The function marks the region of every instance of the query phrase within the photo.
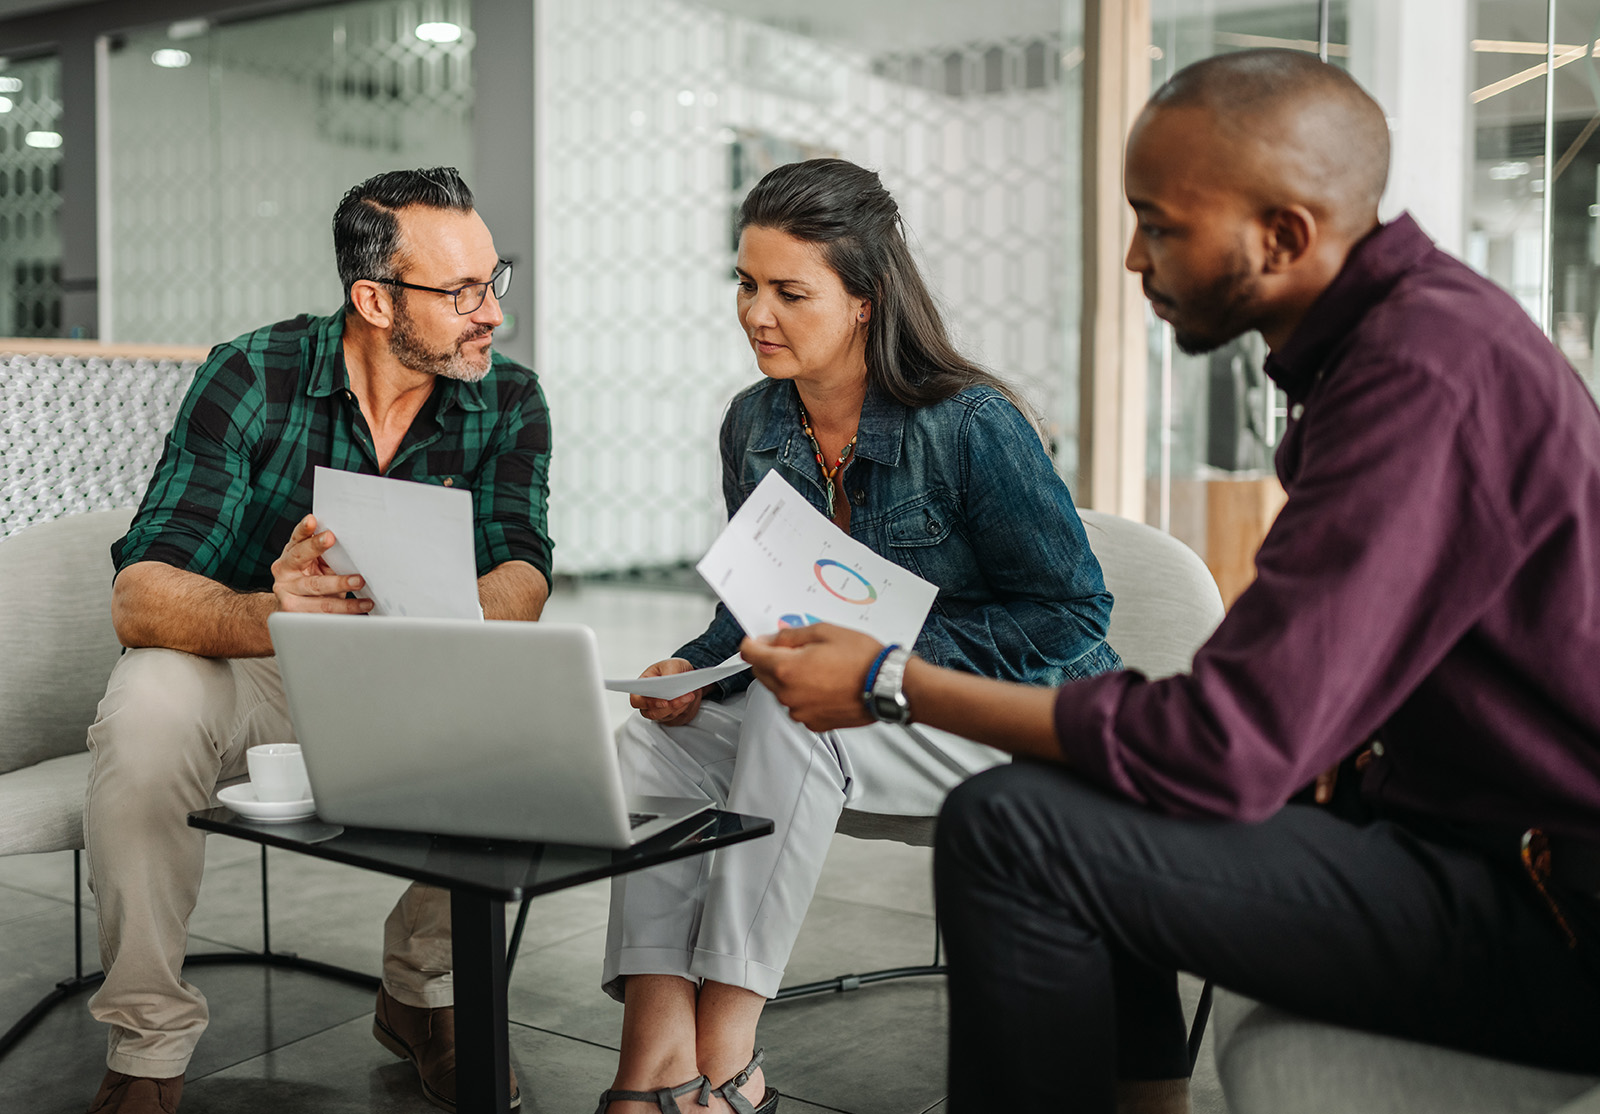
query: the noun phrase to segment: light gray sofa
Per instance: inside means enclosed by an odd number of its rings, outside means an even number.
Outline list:
[[[1217,1072],[1231,1114],[1600,1114],[1600,1078],[1530,1068],[1424,1044],[1307,1020],[1221,990],[1215,995],[1214,1043]]]
[[[84,738],[120,649],[110,621],[111,562],[108,548],[125,530],[198,362],[194,359],[133,357],[87,347],[78,355],[0,352],[0,457],[5,463],[0,478],[0,856],[82,848],[81,811],[89,764]]]
[[[109,547],[126,530],[132,511],[123,509],[85,513],[39,524],[0,542],[0,856],[82,848],[82,809],[90,762],[84,738],[120,649],[109,615],[112,575]]]
[[[109,549],[127,526],[199,358],[0,353],[0,456],[6,468],[0,476],[0,856],[72,850],[74,878],[81,874],[82,819],[90,762],[85,739],[120,649],[109,615],[113,570]],[[188,956],[186,964],[251,962],[296,967],[375,989],[377,978],[271,950],[266,893],[267,856],[261,847],[263,950]],[[72,939],[73,972],[0,1035],[0,1056],[21,1039],[35,1021],[58,1002],[98,984],[102,975],[84,970],[82,938]]]

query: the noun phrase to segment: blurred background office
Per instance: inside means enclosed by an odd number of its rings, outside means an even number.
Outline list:
[[[1384,215],[1409,207],[1438,240],[1513,292],[1593,385],[1600,268],[1600,0],[1008,0],[816,0],[800,8],[770,0],[373,0],[332,4],[269,0],[0,1],[0,335],[208,345],[275,318],[338,304],[327,218],[343,188],[379,168],[454,163],[473,184],[503,253],[519,266],[499,346],[543,375],[559,434],[552,515],[562,573],[677,566],[700,555],[721,524],[713,435],[724,399],[756,373],[732,314],[730,218],[744,191],[773,164],[832,153],[881,169],[965,348],[1019,384],[1045,415],[1057,464],[1081,502],[1162,525],[1223,566],[1228,539],[1210,535],[1276,509],[1267,471],[1284,415],[1253,336],[1209,356],[1184,357],[1119,269],[1127,222],[1117,187],[1118,143],[1148,90],[1182,65],[1216,52],[1270,44],[1318,52],[1357,75],[1389,110],[1397,155]]]
[[[715,434],[726,399],[759,374],[734,316],[732,217],[745,191],[774,164],[831,153],[880,169],[962,347],[1019,386],[1042,414],[1056,464],[1080,503],[1168,529],[1205,557],[1227,600],[1249,583],[1253,551],[1283,497],[1269,468],[1286,417],[1253,335],[1206,356],[1183,356],[1121,265],[1132,220],[1120,193],[1121,141],[1148,92],[1181,66],[1218,52],[1273,45],[1320,54],[1359,77],[1389,113],[1396,155],[1383,215],[1410,209],[1437,240],[1510,291],[1600,392],[1600,0],[606,0],[0,0],[0,537],[61,514],[135,502],[183,383],[206,347],[281,317],[338,308],[329,219],[345,188],[379,169],[453,163],[468,177],[501,253],[517,265],[498,346],[539,371],[554,414],[553,530],[559,585],[546,616],[596,627],[608,676],[636,670],[703,628],[711,603],[696,587],[691,567],[723,524]],[[404,1065],[373,1066],[369,997],[280,971],[268,979],[207,970],[218,1030],[190,1075],[196,1109],[417,1109],[414,1082]],[[885,982],[867,994],[788,1001],[763,1021],[788,1110],[928,1114],[942,1108],[943,980]],[[595,988],[608,906],[604,884],[536,902],[512,991],[513,1044],[526,1090],[543,1109],[583,1109],[612,1071],[621,1012]],[[918,961],[935,936],[926,849],[837,838],[790,973],[799,982]],[[68,852],[0,859],[0,1001],[31,1002],[61,978],[75,915]],[[377,969],[375,926],[399,890],[379,875],[301,867],[274,898],[280,944],[360,969]],[[89,1087],[61,1065],[94,1062],[105,1036],[77,1002],[56,1010],[0,1068],[0,1108],[81,1111]],[[256,947],[255,857],[215,838],[192,937],[204,946]],[[1215,1073],[1202,1052],[1194,1109],[1221,1114]]]

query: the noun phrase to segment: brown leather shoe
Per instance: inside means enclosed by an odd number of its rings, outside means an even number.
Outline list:
[[[399,1058],[411,1061],[418,1070],[424,1097],[435,1106],[453,1113],[456,1109],[456,1068],[454,1007],[420,1008],[401,1003],[380,986],[375,1010],[373,1034],[380,1044]],[[520,1107],[520,1094],[514,1070],[510,1077],[510,1109]]]
[[[174,1114],[178,1109],[184,1081],[184,1075],[166,1078],[152,1078],[127,1075],[108,1069],[89,1109],[89,1114]]]

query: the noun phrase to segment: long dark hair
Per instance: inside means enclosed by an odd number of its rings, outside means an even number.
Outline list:
[[[907,406],[920,407],[946,400],[969,386],[992,386],[1028,414],[1015,393],[995,375],[957,352],[907,246],[898,206],[874,172],[844,160],[824,158],[780,166],[764,176],[745,198],[739,214],[738,231],[753,226],[773,229],[821,247],[824,259],[852,297],[869,300],[873,308],[867,324],[866,361],[869,383]]]

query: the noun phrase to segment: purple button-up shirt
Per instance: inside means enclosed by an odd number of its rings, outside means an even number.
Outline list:
[[[1166,813],[1257,821],[1275,812],[1294,791],[1374,737],[1381,753],[1364,774],[1363,790],[1381,802],[1454,821],[1600,837],[1600,413],[1580,380],[1520,307],[1504,292],[1435,246],[1407,215],[1365,238],[1266,370],[1290,397],[1291,419],[1275,462],[1289,498],[1257,554],[1258,575],[1195,658],[1191,673],[1155,682],[1125,671],[1066,685],[1057,698],[1054,723],[1065,760],[1089,779]]]

